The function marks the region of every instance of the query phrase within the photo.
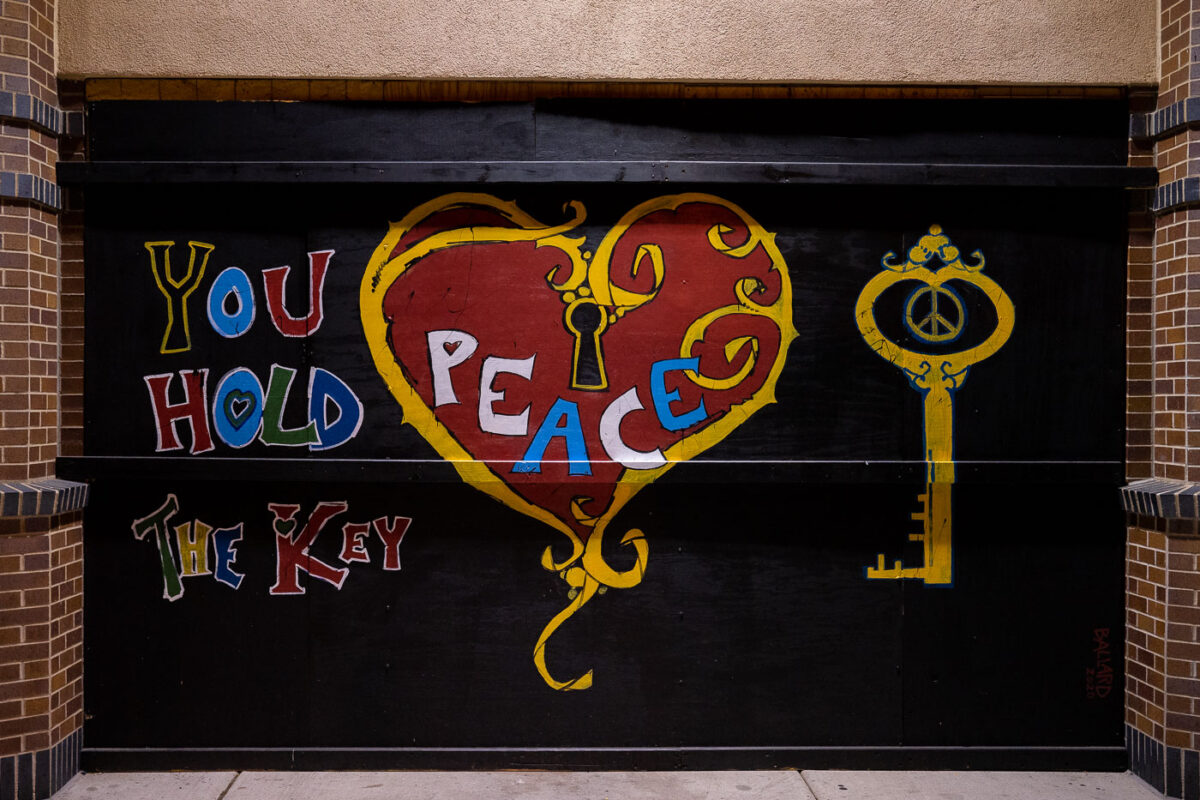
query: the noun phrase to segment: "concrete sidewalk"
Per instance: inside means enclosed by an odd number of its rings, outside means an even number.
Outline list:
[[[1041,772],[779,771],[667,772],[201,772],[98,773],[78,775],[55,796],[55,800],[327,800],[545,800],[1157,800],[1163,796],[1129,773]]]

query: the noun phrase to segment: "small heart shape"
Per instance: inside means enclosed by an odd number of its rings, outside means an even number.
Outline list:
[[[256,409],[257,401],[254,394],[234,389],[229,391],[225,396],[224,405],[225,416],[235,429],[240,429],[250,418]]]
[[[297,524],[296,519],[275,519],[273,525],[275,531],[280,535],[289,537]]]

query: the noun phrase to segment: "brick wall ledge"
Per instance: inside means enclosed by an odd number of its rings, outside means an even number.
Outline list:
[[[28,173],[0,171],[0,198],[27,201],[44,207],[55,213],[62,210],[62,190],[58,185],[39,176]]]
[[[24,481],[0,481],[0,518],[19,518],[56,515],[81,510],[86,506],[89,488],[87,484],[53,478],[44,478]]]
[[[1200,124],[1200,96],[1182,100],[1152,112],[1131,115],[1129,133],[1130,139],[1143,145],[1165,138],[1183,129]]]
[[[82,134],[82,112],[68,113],[29,94],[4,91],[0,91],[0,120],[26,123],[47,133],[57,136],[68,134],[77,136]]]
[[[1159,186],[1154,191],[1151,209],[1155,215],[1162,215],[1181,208],[1200,205],[1200,177],[1187,177]]]
[[[1122,506],[1125,512],[1164,519],[1200,520],[1200,484],[1161,478],[1150,478],[1132,482],[1121,489]]]

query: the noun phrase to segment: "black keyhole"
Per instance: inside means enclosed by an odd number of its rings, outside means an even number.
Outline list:
[[[597,390],[607,388],[607,382],[603,367],[603,359],[600,341],[600,333],[604,320],[604,312],[595,302],[579,302],[568,309],[567,327],[576,337],[572,382],[573,388]]]

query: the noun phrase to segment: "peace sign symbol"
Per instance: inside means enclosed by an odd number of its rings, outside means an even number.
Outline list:
[[[962,301],[952,289],[939,284],[922,286],[911,293],[905,305],[905,327],[917,338],[928,343],[942,343],[952,341],[962,333],[966,323],[966,312]],[[939,310],[939,298],[948,298],[953,310],[942,301],[942,310]]]

